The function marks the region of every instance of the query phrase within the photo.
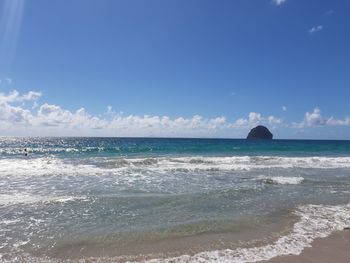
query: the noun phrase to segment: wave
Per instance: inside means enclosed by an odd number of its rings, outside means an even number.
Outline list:
[[[264,183],[268,184],[287,185],[296,185],[301,184],[304,180],[304,178],[300,176],[295,177],[291,177],[275,176],[277,177],[269,176],[259,176],[258,179],[263,181]]]
[[[190,262],[194,263],[205,262],[237,263],[254,262],[269,260],[277,256],[290,255],[299,255],[307,247],[311,247],[311,243],[317,238],[323,238],[328,236],[332,233],[336,231],[342,230],[346,227],[350,226],[350,204],[346,205],[333,206],[313,205],[299,206],[295,213],[300,219],[294,226],[292,232],[285,236],[280,237],[277,241],[272,244],[259,247],[218,250],[202,252],[194,255],[184,255],[177,257],[162,259],[154,259],[143,262],[152,263],[186,263]]]
[[[0,177],[16,176],[19,177],[45,176],[64,175],[76,175],[80,174],[87,175],[94,175],[103,174],[105,169],[98,168],[94,165],[79,164],[67,163],[62,159],[46,157],[47,158],[23,159],[0,159]]]
[[[164,169],[176,169],[180,168],[192,170],[206,170],[216,168],[220,170],[246,170],[266,168],[317,168],[321,169],[338,168],[350,168],[350,157],[285,157],[263,156],[258,156],[254,157],[248,156],[218,157],[204,157],[200,156],[196,157],[192,156],[190,157],[168,157],[146,158],[125,158],[109,159],[108,163],[110,167],[124,167],[128,166],[139,167],[145,166],[143,167],[153,168],[158,167]]]
[[[22,204],[26,204],[47,203],[63,203],[75,201],[88,201],[87,197],[83,196],[52,196],[48,197],[48,196],[35,195],[27,193],[28,194],[21,194],[17,193],[15,194],[0,194],[0,206],[4,206]]]
[[[113,174],[117,175],[154,172],[161,173],[215,172],[228,171],[244,171],[275,168],[287,169],[300,168],[325,169],[346,168],[350,168],[350,157],[266,157],[268,156],[252,157],[246,156],[240,157],[237,156],[233,157],[168,157],[146,158],[111,158],[77,159],[73,161],[69,159],[63,159],[51,157],[39,158],[14,158],[0,159],[0,177],[7,176],[29,176],[68,175],[96,175]]]

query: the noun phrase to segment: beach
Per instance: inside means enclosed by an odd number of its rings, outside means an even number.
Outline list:
[[[350,14],[350,1],[315,0],[311,1],[277,0],[146,0],[88,0],[60,1],[0,0],[0,263],[350,263]]]

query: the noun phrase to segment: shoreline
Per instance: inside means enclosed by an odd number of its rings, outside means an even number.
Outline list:
[[[331,262],[338,263],[348,263],[350,256],[350,232],[349,228],[345,227],[344,230],[339,230],[334,232],[328,236],[316,238],[311,244],[303,249],[300,254],[282,255],[273,257],[267,260],[257,260],[257,258],[252,257],[249,259],[237,258],[235,259],[222,257],[223,262],[232,263],[240,262],[271,263],[327,263]],[[30,258],[23,258],[23,261],[30,259],[31,262],[68,262],[102,262],[106,263],[119,262],[135,262],[133,263],[150,262],[154,263],[159,262],[176,262],[181,263],[198,262],[199,258],[195,259],[182,254],[174,253],[170,253],[166,256],[160,251],[157,253],[148,254],[130,253],[129,255],[125,254],[111,256],[103,255],[96,253],[97,251],[92,249],[88,254],[82,257],[67,257],[55,255],[47,256],[42,257],[38,255]],[[192,242],[204,242],[206,238],[203,240],[192,240]],[[258,247],[262,245],[260,242],[260,244],[253,244]],[[162,247],[160,250],[166,250],[166,247]],[[204,235],[198,238],[203,239]],[[64,254],[67,256],[66,250]],[[209,260],[210,256],[206,258]],[[266,252],[269,253],[268,249]]]
[[[268,260],[256,261],[255,260],[251,261],[248,259],[241,261],[242,258],[236,260],[227,258],[225,262],[235,263],[238,262],[273,263],[327,263],[331,262],[338,263],[348,263],[350,256],[350,230],[346,226],[343,230],[336,231],[326,237],[321,237],[317,238],[311,243],[309,247],[305,247],[299,255],[292,254],[290,255],[278,255]],[[196,260],[192,261],[193,259],[177,252],[170,253],[166,256],[161,252],[150,254],[136,254],[132,253],[128,255],[117,255],[113,256],[93,255],[97,252],[92,250],[90,256],[81,258],[77,257],[70,258],[54,257],[49,259],[57,260],[57,262],[96,262],[94,261],[107,263],[116,262],[158,262],[158,260],[161,262],[180,262],[197,262]],[[203,240],[197,240],[200,244]],[[165,247],[159,249],[164,251]],[[254,245],[260,247],[257,243]]]
[[[101,260],[101,262],[140,262],[156,260],[164,260],[172,258],[176,258],[188,255],[192,256],[200,253],[212,251],[222,251],[228,249],[236,250],[242,248],[248,248],[266,246],[276,241],[281,236],[287,235],[291,232],[296,221],[296,217],[286,218],[287,224],[271,222],[268,228],[260,230],[258,234],[258,229],[247,229],[247,226],[241,223],[234,232],[208,233],[199,234],[194,236],[172,237],[162,239],[150,238],[147,242],[141,235],[139,241],[128,242],[121,245],[121,242],[117,245],[112,239],[102,247],[97,243],[87,239],[86,242],[70,243],[56,247],[47,256],[53,259],[73,261],[86,259],[91,260]],[[270,232],[273,228],[276,232]]]
[[[305,248],[300,255],[278,256],[267,261],[259,261],[258,263],[318,263],[327,263],[331,262],[336,263],[348,263],[350,259],[350,231],[347,229],[343,229],[345,230],[335,232],[329,236],[324,238],[319,238],[315,239],[312,243],[310,247]]]
[[[322,238],[317,238],[312,242],[310,247],[305,247],[300,255],[289,255],[277,256],[269,260],[257,261],[245,261],[243,262],[268,263],[327,263],[331,262],[336,263],[348,263],[350,258],[350,232],[347,228],[343,230],[334,232],[329,236]],[[119,262],[132,262],[136,263],[147,262],[157,262],[157,257],[149,257],[146,254],[144,258],[131,254],[129,257],[118,256],[114,257],[89,257],[81,259],[65,259],[69,262],[102,262],[106,263]],[[164,262],[171,259],[159,254],[158,260]],[[174,262],[192,262],[184,258],[184,261],[176,259]],[[64,260],[55,258],[56,262],[67,262]],[[226,261],[225,262],[235,263],[238,261]]]

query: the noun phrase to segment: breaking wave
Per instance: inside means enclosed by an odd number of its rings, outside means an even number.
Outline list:
[[[128,171],[151,172],[157,172],[161,173],[168,172],[193,172],[208,171],[212,172],[225,171],[244,171],[275,168],[304,168],[323,169],[350,168],[350,157],[269,157],[265,156],[255,157],[250,157],[246,156],[240,157],[236,156],[234,157],[171,157],[143,158],[98,158],[92,159],[87,163],[73,163],[69,160],[50,157],[21,159],[16,158],[12,159],[0,159],[0,176],[22,176],[67,175],[75,175],[79,174],[86,175],[123,174]],[[280,180],[275,178],[272,180]]]

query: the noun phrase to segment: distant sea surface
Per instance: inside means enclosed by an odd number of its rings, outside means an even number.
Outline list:
[[[79,260],[88,260],[104,262],[257,262],[279,255],[298,254],[316,238],[327,236],[350,225],[350,141],[275,140],[271,141],[255,141],[228,139],[90,138],[0,138],[0,262],[73,262]]]

